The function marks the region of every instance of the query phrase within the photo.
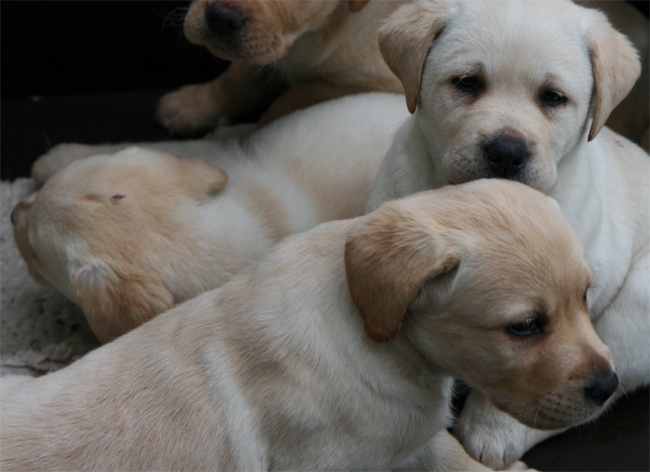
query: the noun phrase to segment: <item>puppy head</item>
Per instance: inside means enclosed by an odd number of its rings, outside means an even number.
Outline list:
[[[414,112],[431,149],[440,161],[442,172],[451,184],[486,177],[500,177],[520,181],[540,190],[547,190],[554,184],[557,176],[556,166],[563,156],[597,135],[612,110],[628,94],[640,72],[640,64],[635,51],[625,37],[613,29],[603,14],[597,11],[580,7],[567,0],[539,2],[510,0],[483,2],[467,0],[442,0],[410,4],[397,10],[380,32],[380,42],[385,59],[403,82],[410,111]]]
[[[97,156],[75,162],[58,173],[38,192],[16,206],[12,214],[15,241],[32,277],[39,283],[49,283],[82,307],[94,332],[101,341],[106,342],[173,306],[175,288],[171,277],[179,264],[189,264],[192,259],[187,246],[192,242],[192,209],[225,185],[227,178],[223,171],[198,159],[183,159],[142,149],[132,148],[110,156]]]
[[[284,57],[296,39],[306,32],[327,26],[326,20],[337,8],[342,11],[359,12],[369,0],[348,0],[344,2],[333,0],[194,0],[189,8],[185,21],[185,35],[193,43],[204,45],[215,55],[230,60],[241,60],[258,65],[268,65]],[[340,18],[332,21],[340,22]]]
[[[592,274],[585,260],[578,239],[553,200],[530,188],[514,182],[490,179],[419,194],[406,199],[387,203],[352,230],[346,243],[345,264],[350,294],[361,315],[367,336],[374,341],[387,342],[402,335],[434,365],[484,391],[494,404],[528,425],[540,428],[559,428],[581,421],[595,412],[611,395],[617,386],[610,352],[596,334],[589,320],[586,298]]]

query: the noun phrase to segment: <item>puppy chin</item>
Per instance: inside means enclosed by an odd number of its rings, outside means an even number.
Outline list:
[[[282,37],[273,37],[257,43],[253,44],[230,43],[222,41],[215,43],[208,41],[202,41],[199,43],[205,47],[214,55],[223,59],[231,61],[243,61],[252,65],[263,66],[272,64],[278,61],[287,54],[290,45]]]
[[[244,60],[250,64],[262,66],[271,64],[278,61],[287,54],[292,42],[280,35],[273,35],[254,41],[244,41],[245,46],[241,51],[239,59]]]

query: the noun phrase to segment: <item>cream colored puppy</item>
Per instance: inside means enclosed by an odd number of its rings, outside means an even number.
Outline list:
[[[396,469],[483,470],[445,430],[449,420],[448,404],[454,376],[482,389],[491,401],[526,424],[547,428],[563,427],[591,416],[617,387],[610,351],[597,336],[589,320],[586,298],[592,275],[577,238],[553,200],[517,182],[486,180],[429,192],[387,204],[371,215],[327,224],[279,243],[262,262],[236,277],[220,289],[202,294],[93,352],[61,371],[37,379],[10,381],[2,402],[2,470],[313,470],[379,470]]]
[[[650,159],[639,147],[602,126],[610,112],[629,91],[640,72],[637,56],[625,37],[613,30],[602,13],[564,1],[423,1],[398,10],[382,32],[380,42],[387,61],[403,81],[412,117],[401,127],[373,185],[368,209],[374,209],[383,201],[451,183],[455,184],[485,177],[503,177],[528,184],[554,198],[578,234],[596,276],[588,301],[596,330],[612,350],[621,380],[620,393],[648,384],[650,377],[650,283]],[[496,468],[513,461],[550,433],[531,430],[491,407],[478,391],[470,395],[456,430],[470,453]]]
[[[407,115],[401,95],[369,94],[332,101],[284,118],[242,140],[210,140],[154,143],[113,153],[122,146],[62,145],[43,157],[33,166],[41,181],[72,160],[96,153],[104,154],[74,162],[53,175],[39,192],[17,205],[12,216],[16,243],[34,280],[51,284],[82,307],[95,334],[104,343],[177,304],[204,291],[218,287],[243,268],[266,254],[271,246],[288,234],[304,231],[324,221],[362,215],[372,181],[396,129]]]
[[[166,95],[159,102],[156,117],[159,123],[175,134],[193,134],[252,113],[262,113],[260,124],[265,124],[292,111],[341,96],[371,91],[401,92],[400,83],[382,59],[377,42],[377,31],[383,20],[405,0],[192,0],[185,19],[185,35],[193,43],[203,45],[218,57],[233,61],[226,71],[213,81],[205,84],[189,85]]]

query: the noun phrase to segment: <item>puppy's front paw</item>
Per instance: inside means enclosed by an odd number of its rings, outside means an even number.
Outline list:
[[[473,390],[468,397],[457,423],[454,432],[466,450],[472,457],[494,469],[502,469],[509,466],[514,470],[527,470],[525,464],[516,462],[529,448],[549,435],[549,433],[538,430],[534,430],[520,423],[509,415],[496,409],[485,397],[480,391]]]
[[[95,152],[94,146],[74,143],[63,143],[55,146],[48,152],[37,159],[33,164],[31,170],[31,174],[32,178],[37,184],[42,185],[54,174],[72,162],[93,155]]]
[[[159,100],[155,116],[157,123],[168,130],[171,134],[187,136],[195,135],[215,127],[220,119],[220,109],[208,84],[201,84],[197,85],[189,85],[165,95]]]

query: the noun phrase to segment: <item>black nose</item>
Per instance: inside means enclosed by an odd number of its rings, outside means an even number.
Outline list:
[[[484,156],[489,165],[491,173],[495,177],[499,177],[508,178],[518,173],[524,168],[529,157],[529,148],[523,140],[509,137],[496,137],[487,142],[484,148]]]
[[[598,405],[602,405],[606,400],[610,398],[617,388],[619,383],[618,375],[613,371],[612,373],[606,376],[602,376],[595,380],[585,388],[585,393],[588,399],[590,399]]]
[[[229,38],[238,33],[243,28],[244,22],[244,18],[240,10],[223,4],[219,1],[215,1],[208,6],[205,17],[208,26],[211,31],[220,38]]]

